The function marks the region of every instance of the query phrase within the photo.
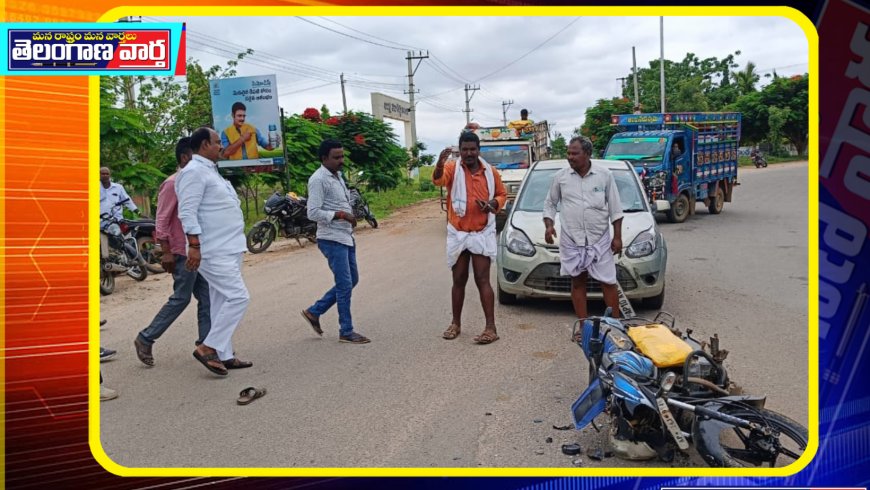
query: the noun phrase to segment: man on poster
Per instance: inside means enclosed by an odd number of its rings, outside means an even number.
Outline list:
[[[245,122],[247,115],[247,107],[241,102],[236,102],[231,106],[232,124],[221,133],[221,142],[223,146],[222,158],[229,160],[243,160],[259,158],[258,145],[267,150],[272,150],[273,146],[256,127]]]

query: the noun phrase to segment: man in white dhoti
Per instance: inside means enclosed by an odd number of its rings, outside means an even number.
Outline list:
[[[497,253],[495,215],[506,203],[506,192],[499,173],[480,157],[480,142],[478,136],[472,132],[463,132],[459,139],[460,162],[446,162],[452,151],[449,147],[441,152],[433,174],[434,185],[447,187],[448,216],[446,253],[448,267],[452,270],[453,284],[451,292],[452,310],[452,322],[442,336],[449,341],[459,336],[461,329],[461,314],[464,303],[465,289],[469,275],[469,262],[473,271],[486,321],[484,331],[473,340],[480,344],[489,344],[499,339],[494,318],[494,293],[490,283],[490,266]]]
[[[605,304],[613,308],[614,316],[619,312],[618,301],[616,267],[613,255],[620,254],[622,249],[621,228],[623,213],[615,181],[610,170],[591,162],[592,144],[587,137],[574,137],[570,142],[567,152],[569,167],[556,172],[544,205],[545,241],[551,245],[557,235],[554,224],[557,207],[561,202],[560,222],[561,226],[559,248],[561,267],[560,274],[572,277],[571,296],[574,309],[578,318],[587,318],[587,279],[589,275],[601,283]],[[614,228],[612,238],[610,231],[611,222]]]
[[[211,328],[203,343],[198,346],[192,355],[210,371],[223,376],[228,374],[227,369],[251,365],[235,358],[232,337],[248,306],[249,294],[241,275],[241,264],[246,245],[244,222],[239,199],[232,185],[218,173],[217,163],[221,150],[220,136],[212,129],[203,127],[196,130],[191,136],[191,146],[194,152],[193,158],[177,175],[175,185],[178,202],[178,212],[188,243],[186,268],[191,271],[197,270],[209,283]]]

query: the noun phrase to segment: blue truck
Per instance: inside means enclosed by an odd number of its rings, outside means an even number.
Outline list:
[[[641,178],[654,210],[666,212],[670,222],[681,223],[693,214],[698,201],[702,201],[712,215],[721,213],[725,202],[731,202],[733,190],[737,184],[738,154],[741,126],[741,113],[649,113],[615,115],[611,116],[611,124],[618,127],[618,132],[612,136],[604,153],[604,159],[629,160]]]

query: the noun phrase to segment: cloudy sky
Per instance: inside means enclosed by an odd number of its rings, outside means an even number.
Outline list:
[[[634,45],[639,69],[659,57],[659,17],[289,17],[187,18],[144,17],[143,22],[186,21],[188,28],[187,54],[205,65],[222,64],[247,47],[256,51],[238,66],[238,76],[276,74],[278,83],[279,104],[289,115],[326,104],[334,114],[343,110],[339,73],[345,73],[348,110],[371,112],[371,91],[407,100],[408,50],[429,52],[416,71],[417,135],[432,154],[453,143],[465,122],[465,83],[481,86],[471,99],[471,119],[483,125],[502,125],[502,101],[514,101],[508,109],[508,120],[518,119],[521,108],[528,108],[534,121],[549,120],[552,130],[568,134],[583,123],[585,110],[598,99],[619,96],[621,82],[616,79],[630,74]],[[786,76],[808,71],[808,43],[801,29],[789,19],[774,17],[664,17],[664,58],[679,62],[689,51],[701,58],[722,57],[739,50],[738,63],[754,62],[762,75],[774,72]],[[404,142],[404,124],[395,123],[396,132]]]

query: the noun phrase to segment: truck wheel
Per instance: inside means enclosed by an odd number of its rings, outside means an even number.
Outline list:
[[[674,202],[672,203],[670,208],[667,212],[668,220],[673,223],[682,223],[688,218],[690,209],[689,208],[689,198],[684,194],[680,194]]]
[[[508,293],[502,290],[500,286],[497,285],[497,290],[498,300],[499,304],[506,305],[513,305],[517,303],[517,296],[513,294]]]
[[[716,191],[713,198],[711,200],[708,209],[710,214],[719,214],[723,211],[725,197],[724,192],[721,186],[717,185]]]

